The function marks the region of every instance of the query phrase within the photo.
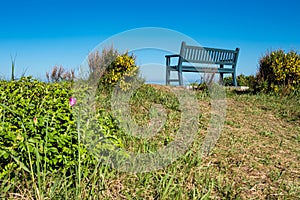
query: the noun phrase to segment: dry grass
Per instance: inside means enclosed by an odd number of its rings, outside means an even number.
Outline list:
[[[227,100],[227,114],[225,127],[222,135],[218,142],[213,155],[206,159],[206,164],[214,168],[219,168],[219,171],[223,172],[223,178],[227,177],[234,186],[239,192],[240,197],[244,199],[257,198],[263,199],[268,198],[277,198],[286,196],[296,197],[299,193],[300,178],[299,159],[299,143],[296,139],[300,133],[295,125],[275,116],[276,114],[272,110],[266,111],[260,108],[260,105],[254,103],[256,102],[236,100],[231,98]]]

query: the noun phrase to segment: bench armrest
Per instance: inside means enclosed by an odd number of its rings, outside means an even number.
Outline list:
[[[165,56],[166,60],[166,66],[169,67],[171,66],[171,58],[175,58],[176,57],[180,59],[181,56],[177,54],[173,54],[175,55],[167,55]]]
[[[176,54],[172,55],[167,55],[164,57],[168,58],[175,57],[180,57],[180,55],[179,54]]]

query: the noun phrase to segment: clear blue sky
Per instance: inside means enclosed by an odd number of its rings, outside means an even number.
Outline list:
[[[300,1],[296,0],[277,1],[265,0],[226,0],[203,1],[199,0],[169,1],[156,0],[148,1],[110,1],[90,0],[80,1],[46,0],[29,0],[11,1],[0,1],[0,77],[9,78],[11,71],[11,56],[16,58],[16,73],[18,77],[23,73],[41,79],[45,79],[45,72],[50,70],[55,65],[62,65],[66,68],[75,68],[79,66],[88,54],[92,50],[100,43],[111,36],[130,29],[145,27],[160,27],[178,31],[192,38],[204,46],[234,49],[238,46],[241,50],[238,65],[238,74],[242,73],[248,75],[256,73],[259,58],[268,50],[273,50],[281,48],[287,51],[292,49],[300,51]],[[179,48],[181,40],[177,42]],[[155,73],[150,71],[145,73]]]

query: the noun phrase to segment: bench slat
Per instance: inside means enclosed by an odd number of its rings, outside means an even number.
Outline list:
[[[190,48],[192,49],[187,49],[185,50],[183,55],[182,56],[184,60],[183,59],[184,62],[201,63],[212,63],[210,62],[222,63],[222,61],[226,60],[226,63],[235,64],[234,61],[234,59],[235,53],[231,52],[226,52],[214,51],[211,49],[208,51],[204,49],[194,49]]]
[[[193,67],[187,66],[189,67],[185,67],[181,70],[184,72],[194,72],[211,73],[233,73],[234,71],[233,69],[229,68],[219,68],[203,67]]]

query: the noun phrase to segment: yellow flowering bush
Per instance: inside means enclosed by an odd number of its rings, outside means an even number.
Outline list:
[[[293,51],[286,53],[282,50],[277,50],[267,54],[261,58],[259,63],[260,65],[258,76],[259,81],[267,83],[265,90],[270,91],[277,93],[287,93],[295,91],[293,90],[299,89],[300,81],[300,56],[297,52]]]
[[[100,80],[100,84],[106,86],[115,86],[118,82],[121,89],[124,90],[128,89],[130,86],[130,78],[136,77],[138,73],[138,68],[135,64],[135,61],[133,56],[128,55],[128,53],[125,53],[125,54],[117,56],[115,60],[108,66],[106,71]]]

